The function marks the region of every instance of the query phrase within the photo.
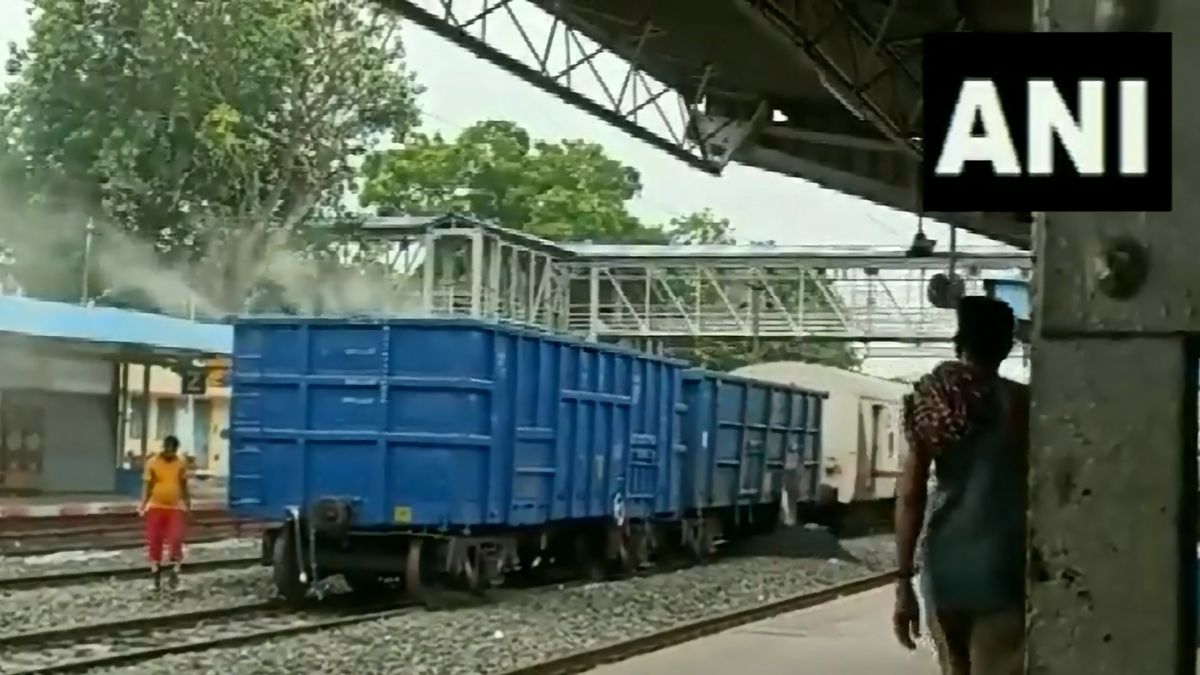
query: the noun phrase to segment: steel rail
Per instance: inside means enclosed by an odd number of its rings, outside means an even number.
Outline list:
[[[12,559],[30,558],[63,553],[85,551],[127,551],[145,546],[144,535],[140,534],[120,537],[110,537],[99,539],[83,538],[76,540],[69,544],[15,549],[6,549],[0,546],[0,557]],[[189,533],[185,545],[207,544],[236,539],[261,538],[261,530],[252,530],[244,529],[240,532],[220,531],[200,533]]]
[[[0,634],[0,650],[52,642],[59,642],[75,638],[94,638],[99,634],[139,630],[158,630],[169,626],[206,620],[213,618],[228,618],[256,612],[270,612],[280,610],[280,604],[272,602],[252,602],[237,605],[179,612],[168,612],[111,621],[73,624],[46,629],[42,629],[9,634]]]
[[[133,567],[112,567],[68,572],[5,578],[0,576],[0,591],[45,588],[110,579],[129,579],[148,576],[148,571],[144,565]],[[184,571],[205,571],[252,566],[261,562],[261,556],[256,556],[213,560],[204,560],[184,563]]]
[[[81,635],[93,643],[109,638],[117,644],[116,649],[92,656],[69,658],[43,665],[34,665],[14,670],[0,668],[5,675],[54,675],[85,672],[95,669],[130,665],[170,655],[190,653],[263,642],[278,638],[319,631],[403,615],[419,609],[417,605],[405,604],[384,608],[353,610],[334,617],[306,619],[291,612],[285,606],[267,602],[131,619],[8,636],[0,640],[0,647],[19,646],[27,650],[36,649],[39,643],[55,644]],[[217,636],[179,641],[180,632],[169,629],[183,625],[218,631]],[[121,639],[136,644],[152,634],[161,634],[164,644],[145,647],[121,648]],[[278,625],[255,628],[246,626],[256,620],[279,621]],[[227,619],[229,623],[222,625],[207,623],[213,619]],[[144,633],[132,639],[122,635],[131,632]],[[12,651],[7,649],[6,660],[12,661]]]

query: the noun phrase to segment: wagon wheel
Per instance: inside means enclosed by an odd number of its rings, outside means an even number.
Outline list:
[[[614,563],[616,572],[622,576],[632,576],[638,572],[642,564],[647,558],[647,541],[643,527],[636,525],[621,527],[615,527],[609,532],[610,552],[610,558]]]
[[[521,541],[517,547],[517,554],[520,570],[520,578],[528,580],[536,580],[543,578],[548,564],[544,557],[545,553],[540,546],[540,542]]]
[[[689,531],[689,535],[686,541],[686,551],[689,562],[694,565],[703,564],[707,559],[706,530],[703,520],[698,520],[685,525]]]
[[[483,559],[476,548],[463,557],[460,574],[467,590],[472,593],[480,595],[487,591],[490,586],[488,576],[482,568]]]
[[[276,537],[272,549],[272,577],[277,590],[284,600],[290,604],[298,604],[306,598],[308,586],[301,578],[301,571],[298,556],[298,545],[292,523],[288,522]]]
[[[607,576],[605,572],[605,547],[598,545],[595,531],[589,528],[576,534],[573,541],[574,564],[580,576],[585,579],[593,581],[601,581]]]
[[[429,598],[430,588],[426,585],[427,557],[424,553],[424,538],[414,537],[409,542],[405,570],[405,583],[406,589],[410,596],[419,602],[427,602]]]
[[[714,520],[708,517],[702,517],[689,526],[692,532],[688,545],[688,554],[692,564],[704,564],[710,561],[713,552],[715,539],[718,528],[715,524]]]

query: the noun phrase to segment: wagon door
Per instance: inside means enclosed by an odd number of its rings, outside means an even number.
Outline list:
[[[888,446],[888,437],[892,427],[890,408],[882,401],[864,398],[859,402],[858,445],[856,472],[855,497],[863,499],[873,498],[877,490],[877,479],[880,475],[881,465]],[[892,444],[894,453],[894,438]]]

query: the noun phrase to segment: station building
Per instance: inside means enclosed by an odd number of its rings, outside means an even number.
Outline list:
[[[177,382],[182,400],[187,401],[187,391],[205,392],[209,374],[204,367],[215,359],[227,358],[233,345],[230,326],[200,323],[166,316],[101,307],[87,307],[4,295],[0,300],[0,494],[110,493],[128,490],[127,463],[158,449],[151,435],[172,430],[184,440],[204,439],[203,434],[177,434],[189,425],[220,435],[222,422],[212,422],[224,407],[207,396],[194,397],[182,408],[193,415],[166,412],[173,408],[163,404],[162,423],[155,418],[156,406],[151,406],[156,372],[178,371],[174,381],[160,376],[164,386]],[[201,441],[206,460],[212,446]],[[136,376],[139,386],[129,386]]]

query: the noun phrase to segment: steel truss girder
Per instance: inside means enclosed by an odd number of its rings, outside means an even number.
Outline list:
[[[734,0],[746,12],[756,17],[764,29],[765,34],[791,43],[798,62],[819,74],[828,91],[854,115],[869,122],[881,133],[912,158],[921,157],[918,123],[920,118],[921,84],[919,73],[920,46],[910,40],[892,41],[887,38],[891,20],[897,10],[900,0],[891,0],[878,26],[871,26],[856,7],[857,0],[830,0],[822,2],[802,2],[794,0]]]
[[[588,283],[589,293],[573,292],[568,322],[570,330],[597,338],[727,337],[850,342],[949,343],[955,330],[954,312],[932,307],[925,298],[927,272],[892,268],[850,268],[824,269],[784,259],[731,264],[727,261],[695,259],[674,261],[651,261],[639,265],[604,261],[568,264],[567,268],[574,285]],[[964,276],[969,294],[982,294],[982,277],[978,272]]]
[[[728,161],[728,156],[753,130],[747,122],[725,122],[702,131],[694,123],[707,90],[711,67],[707,67],[686,95],[648,76],[640,66],[643,49],[663,32],[648,21],[639,27],[635,38],[609,48],[597,44],[576,27],[586,25],[585,19],[571,14],[569,22],[527,1],[507,0],[377,0],[380,4],[503,69],[647,143],[709,173],[718,174]],[[497,21],[516,31],[525,47],[519,55],[503,51],[489,41],[489,30],[495,31]],[[552,25],[548,35],[536,41],[517,10],[548,18]],[[582,91],[579,81],[584,74],[591,84],[599,87],[599,95]],[[602,73],[600,62],[621,73],[616,77]]]
[[[921,344],[948,342],[953,332],[953,313],[930,306],[925,297],[925,281],[939,263],[933,259],[916,259],[865,249],[822,250],[804,247],[736,246],[560,246],[517,232],[455,218],[410,223],[381,221],[364,230],[375,259],[393,271],[385,309],[400,307],[408,314],[474,317],[609,340],[684,337],[729,337]],[[1028,261],[983,254],[966,256],[957,268],[972,292],[981,292],[983,275],[1000,269],[1021,270]]]
[[[1197,371],[1200,283],[1194,258],[1200,247],[1200,196],[1194,188],[1200,180],[1200,92],[1191,80],[1200,56],[1200,4],[1192,0],[1039,0],[1036,15],[1040,31],[1132,30],[1172,31],[1172,213],[1056,213],[1043,216],[1035,236],[1038,263],[1032,377],[1030,488],[1028,654],[1026,672],[1042,675],[1090,675],[1100,673],[1155,673],[1189,675],[1196,673]],[[1122,251],[1141,251],[1144,266]]]

